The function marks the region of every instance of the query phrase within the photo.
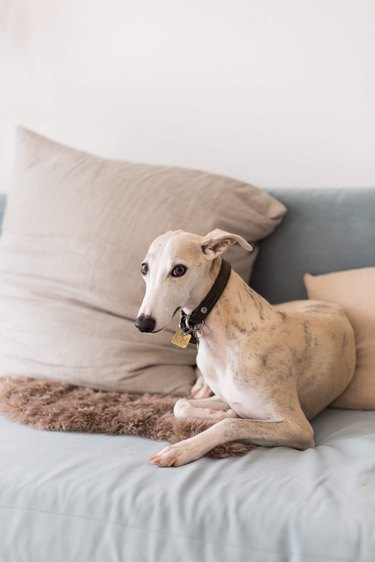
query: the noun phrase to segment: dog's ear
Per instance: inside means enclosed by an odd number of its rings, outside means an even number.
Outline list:
[[[253,247],[242,237],[238,235],[230,233],[224,231],[219,229],[215,229],[215,230],[207,234],[203,239],[201,244],[202,250],[207,257],[213,259],[225,252],[228,248],[238,242],[244,250],[252,251]]]

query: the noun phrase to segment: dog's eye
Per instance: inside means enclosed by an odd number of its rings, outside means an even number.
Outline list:
[[[179,277],[183,276],[186,272],[187,271],[187,267],[181,264],[179,264],[175,266],[171,272],[171,276],[174,277]]]
[[[146,275],[148,272],[149,271],[149,267],[147,263],[142,263],[141,266],[141,271],[142,275]]]

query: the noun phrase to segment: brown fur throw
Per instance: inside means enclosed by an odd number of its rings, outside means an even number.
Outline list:
[[[176,396],[149,394],[138,395],[116,392],[105,392],[47,380],[39,380],[23,377],[0,378],[0,412],[15,421],[20,422],[41,430],[86,432],[110,434],[125,434],[141,436],[156,440],[164,440],[174,443],[197,434],[213,424],[205,420],[185,419],[176,419],[173,414],[173,407],[176,401]],[[219,458],[241,455],[252,449],[251,445],[234,442],[214,447],[208,456]]]

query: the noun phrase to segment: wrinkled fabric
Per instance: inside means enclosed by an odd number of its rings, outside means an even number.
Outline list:
[[[161,449],[165,444],[135,437],[117,437],[98,435],[43,432],[0,418],[0,559],[9,562],[63,562],[77,560],[81,562],[153,562],[190,562],[194,560],[209,562],[249,562],[312,561],[373,562],[375,548],[375,412],[327,410],[313,422],[317,447],[303,452],[288,448],[258,448],[243,457],[217,460],[205,458],[179,468],[159,468],[147,462],[147,457]]]

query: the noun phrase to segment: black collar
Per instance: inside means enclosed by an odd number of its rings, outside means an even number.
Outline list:
[[[231,272],[231,265],[222,258],[221,266],[215,282],[206,296],[197,307],[188,316],[182,309],[181,312],[180,329],[186,334],[191,334],[191,343],[197,343],[195,333],[203,323],[221,296],[229,280]]]

